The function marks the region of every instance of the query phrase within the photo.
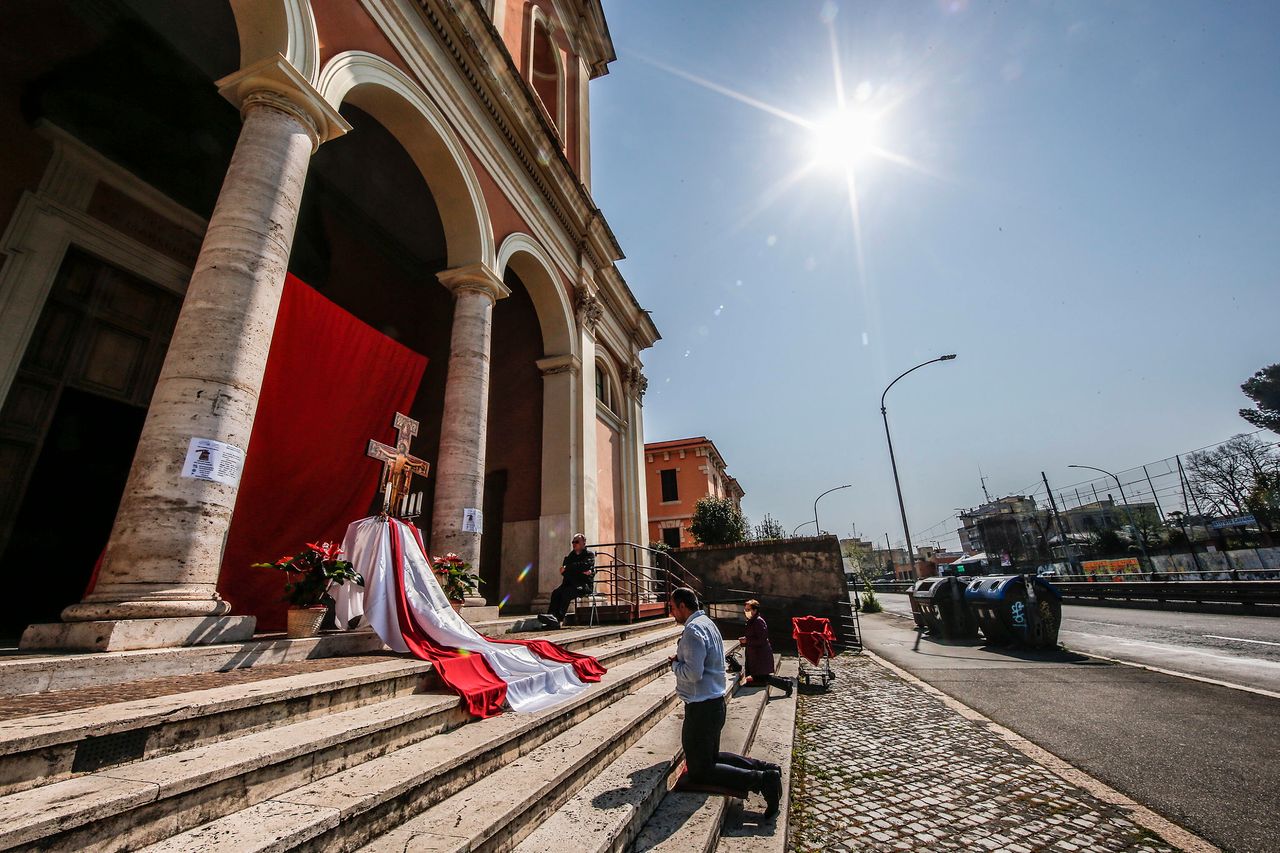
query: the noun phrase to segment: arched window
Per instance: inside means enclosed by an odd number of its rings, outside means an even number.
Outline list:
[[[608,369],[603,361],[597,361],[595,373],[596,394],[597,400],[616,416],[620,414],[620,402],[617,387]]]
[[[529,66],[531,83],[548,116],[563,138],[565,132],[564,109],[564,97],[565,77],[560,54],[545,20],[537,8],[533,6],[531,55]]]

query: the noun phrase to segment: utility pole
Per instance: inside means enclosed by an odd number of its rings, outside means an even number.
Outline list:
[[[1162,523],[1165,523],[1165,515],[1160,502],[1158,495],[1155,490],[1149,473],[1146,465],[1143,465],[1143,470],[1150,488]]]
[[[1042,479],[1045,485],[1047,494],[1053,514],[1056,520],[1060,537],[1063,543],[1064,551],[1071,574],[1075,574],[1075,561],[1072,554],[1070,542],[1067,537],[1067,533],[1063,524],[1062,518],[1047,480],[1047,475],[1042,470]]]
[[[987,478],[983,473],[980,465],[979,467],[980,477],[980,481],[986,502],[990,504],[991,500],[985,481]]]

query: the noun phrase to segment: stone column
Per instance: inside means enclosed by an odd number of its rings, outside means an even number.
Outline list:
[[[190,282],[148,413],[94,592],[62,613],[63,624],[31,626],[22,639],[22,647],[112,650],[235,641],[252,637],[254,618],[226,616],[231,606],[216,591],[224,544],[238,489],[240,466],[232,464],[221,480],[193,478],[184,466],[192,439],[207,439],[228,446],[231,459],[247,449],[286,271],[309,158],[320,142],[346,130],[345,122],[279,57],[225,79],[223,93],[242,107],[243,126]]]
[[[543,378],[543,397],[541,495],[538,559],[533,604],[539,611],[549,603],[550,594],[560,583],[559,566],[571,547],[571,538],[575,531],[574,497],[580,477],[581,443],[581,426],[576,415],[579,408],[581,360],[572,353],[543,358],[536,362]]]
[[[482,263],[440,272],[439,279],[455,298],[439,452],[435,472],[436,481],[432,521],[431,547],[433,554],[456,553],[478,570],[482,533],[463,531],[464,510],[483,507],[492,310],[497,300],[510,294],[500,278]],[[486,607],[483,596],[468,600],[463,614],[472,620],[496,616],[496,607]]]

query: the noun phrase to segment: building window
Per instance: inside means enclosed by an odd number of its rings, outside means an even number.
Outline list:
[[[597,362],[595,374],[596,396],[599,402],[616,415],[621,416],[619,412],[619,396],[614,382],[603,362]]]
[[[669,547],[674,549],[680,547],[681,543],[681,535],[680,528],[676,527],[664,528],[662,531],[663,542]]]
[[[660,473],[661,480],[662,502],[673,502],[679,500],[677,481],[677,469],[662,469]]]
[[[595,374],[596,396],[598,400],[608,406],[607,391],[607,381],[604,372],[598,364]]]
[[[534,89],[552,123],[563,137],[564,129],[562,106],[564,79],[559,52],[544,20],[539,16],[534,17],[532,31],[532,53],[530,65],[530,77]]]

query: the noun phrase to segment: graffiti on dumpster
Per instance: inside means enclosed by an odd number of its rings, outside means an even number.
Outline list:
[[[1025,610],[1025,604],[1022,602],[1015,602],[1012,606],[1012,619],[1015,625],[1025,627],[1026,623]]]

